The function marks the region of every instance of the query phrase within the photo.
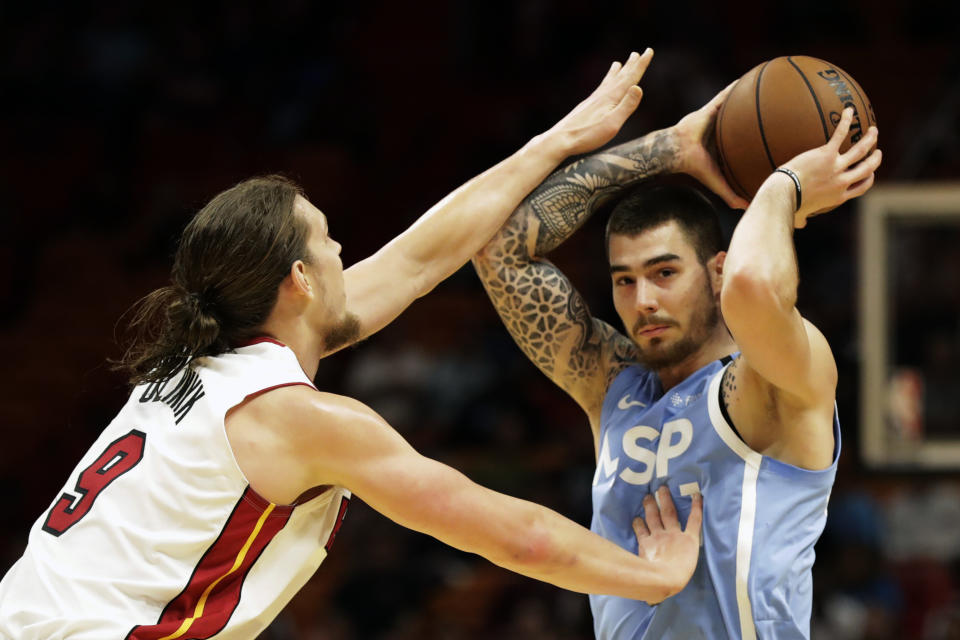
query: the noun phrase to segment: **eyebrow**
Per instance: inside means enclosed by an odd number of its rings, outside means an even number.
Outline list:
[[[642,268],[645,269],[658,264],[681,260],[679,255],[671,253],[666,253],[650,258],[643,263]],[[613,264],[609,267],[611,273],[630,271],[631,269],[625,265],[617,264]]]

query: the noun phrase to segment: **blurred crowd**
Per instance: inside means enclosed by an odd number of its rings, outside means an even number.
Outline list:
[[[0,573],[21,554],[31,522],[51,503],[70,469],[125,400],[126,384],[106,363],[121,354],[122,314],[137,298],[166,283],[177,233],[210,196],[252,174],[282,172],[302,183],[342,244],[345,265],[368,256],[454,187],[502,158],[555,121],[592,90],[612,60],[652,45],[657,53],[644,82],[644,100],[619,140],[672,124],[756,63],[792,52],[829,59],[854,75],[875,104],[885,157],[879,181],[941,180],[960,176],[960,59],[955,2],[926,0],[880,8],[864,0],[800,3],[707,3],[425,0],[418,3],[319,3],[285,0],[254,8],[227,2],[145,5],[109,0],[94,6],[42,1],[0,5],[0,167],[0,429],[0,477],[8,503],[0,527]],[[496,318],[472,270],[467,266],[367,343],[321,362],[319,388],[353,395],[376,409],[422,452],[447,462],[486,486],[548,506],[584,524],[589,522],[594,453],[582,412],[524,359]],[[856,207],[848,204],[796,236],[802,276],[799,307],[831,340],[841,373],[838,402],[844,440],[840,470],[815,570],[815,640],[960,639],[960,475],[891,473],[864,468],[858,456],[858,381]],[[586,597],[527,580],[395,525],[355,499],[329,559],[264,635],[267,640],[462,638],[591,638],[593,629]],[[602,220],[594,219],[553,256],[585,295],[594,313],[616,324],[603,263]],[[940,332],[949,354],[960,354],[960,322],[948,316]],[[945,294],[932,284],[928,298]]]

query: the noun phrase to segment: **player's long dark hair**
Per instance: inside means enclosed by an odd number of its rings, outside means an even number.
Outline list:
[[[239,343],[256,336],[275,304],[280,284],[296,260],[311,261],[307,244],[309,224],[293,211],[295,197],[303,192],[297,185],[280,176],[268,176],[245,181],[215,196],[187,225],[178,244],[171,276],[172,284],[154,291],[134,305],[130,312],[130,342],[124,356],[113,365],[125,372],[133,385],[167,379],[191,359],[222,353]]]

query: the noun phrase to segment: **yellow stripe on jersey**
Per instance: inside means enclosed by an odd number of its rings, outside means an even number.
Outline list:
[[[238,553],[233,566],[224,574],[212,582],[205,590],[197,602],[193,616],[184,620],[180,627],[173,633],[159,640],[174,640],[183,636],[190,628],[195,620],[202,617],[205,605],[209,595],[218,583],[237,570],[241,565],[249,549],[258,535],[265,521],[276,505],[271,502],[257,522],[253,530],[243,546]]]

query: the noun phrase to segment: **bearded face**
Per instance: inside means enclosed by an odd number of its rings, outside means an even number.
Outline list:
[[[356,342],[360,334],[360,322],[358,316],[349,312],[345,312],[342,318],[327,331],[323,338],[323,342],[324,346],[327,351],[334,351],[346,345]]]
[[[636,346],[641,364],[652,370],[667,368],[680,363],[695,353],[711,338],[721,321],[715,287],[720,286],[711,275],[710,268],[699,259],[694,248],[680,227],[674,221],[633,236],[611,234],[609,242],[610,266],[615,306],[626,330]]]
[[[685,327],[675,320],[664,315],[655,313],[648,316],[639,317],[635,323],[630,335],[637,347],[640,363],[648,369],[655,370],[671,367],[683,361],[698,350],[709,338],[719,322],[719,309],[708,280],[705,278],[704,287],[700,289],[700,294],[692,304]],[[674,335],[666,335],[667,331],[643,339],[645,335],[651,333],[648,328],[662,325],[675,328]]]

